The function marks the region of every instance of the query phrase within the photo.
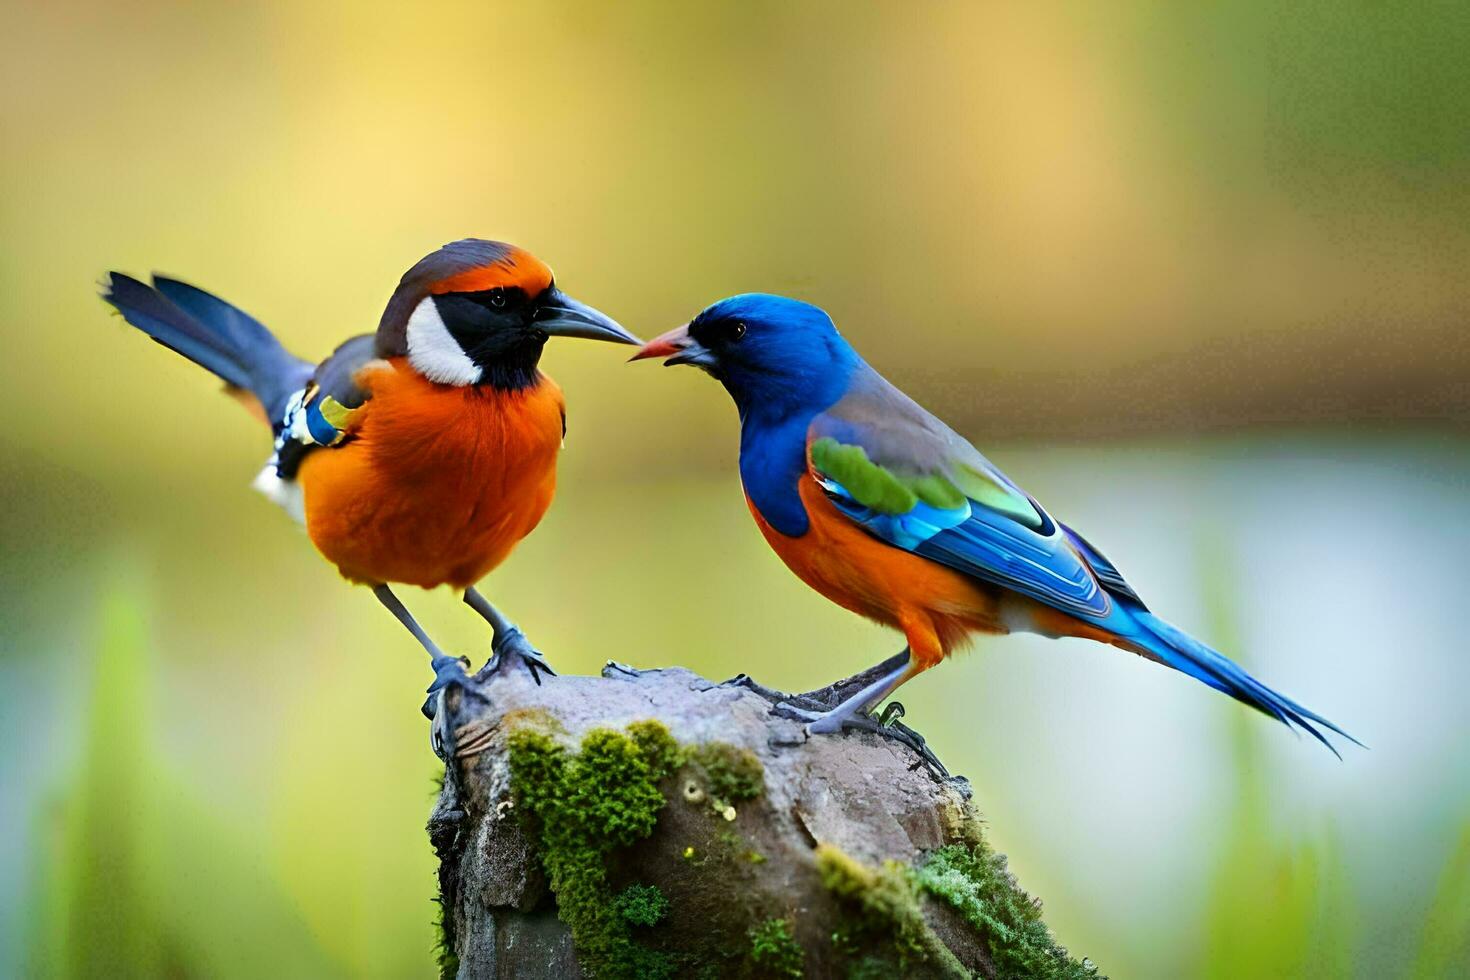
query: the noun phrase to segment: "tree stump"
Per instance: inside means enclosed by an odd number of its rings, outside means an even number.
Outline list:
[[[966,780],[948,775],[910,729],[809,736],[782,703],[822,709],[874,677],[878,668],[808,695],[781,695],[742,677],[719,685],[682,668],[640,671],[610,662],[599,677],[555,676],[537,683],[521,668],[496,672],[437,698],[435,747],[447,761],[443,788],[427,827],[439,864],[443,975],[465,978],[588,977],[1095,977],[1097,970],[1058,947],[1041,920],[1039,904],[1023,893],[985,842]]]

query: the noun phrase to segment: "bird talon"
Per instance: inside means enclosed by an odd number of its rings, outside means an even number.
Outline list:
[[[495,635],[492,640],[492,653],[501,654],[508,648],[516,648],[522,645],[530,646],[523,632],[517,626],[510,626]]]
[[[469,675],[467,671],[468,661],[464,658],[444,656],[430,662],[435,670],[435,679],[427,689],[429,695],[434,695],[451,685],[457,683],[462,684],[469,680]]]
[[[543,674],[552,678],[557,674],[541,653],[533,646],[518,627],[511,626],[498,633],[492,643],[492,658],[478,674],[476,679],[483,680],[505,668],[508,661],[517,661],[527,669],[535,683],[540,687]]]
[[[905,708],[901,702],[893,701],[887,705],[878,718],[878,723],[881,727],[886,729],[890,728],[905,716]]]
[[[534,682],[540,687],[542,681],[542,675],[549,677],[557,676],[555,672],[540,652],[530,648],[528,643],[526,649],[518,651],[520,658],[530,673]]]

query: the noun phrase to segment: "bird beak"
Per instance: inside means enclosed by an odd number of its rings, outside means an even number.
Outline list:
[[[707,369],[715,367],[715,357],[710,351],[689,335],[687,323],[661,335],[644,345],[629,361],[633,361],[656,357],[666,357],[665,366],[691,364]]]
[[[541,300],[534,318],[535,326],[549,335],[573,337],[634,345],[639,345],[643,342],[609,317],[599,311],[568,296],[556,287],[552,287]]]

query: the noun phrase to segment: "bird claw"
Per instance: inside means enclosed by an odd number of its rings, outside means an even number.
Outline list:
[[[788,696],[782,692],[766,687],[760,684],[747,674],[741,673],[717,685],[723,688],[738,688],[751,691],[769,701],[786,703],[790,706],[785,700]]]
[[[916,768],[921,764],[926,765],[941,778],[949,778],[949,772],[927,746],[926,740],[917,732],[899,723],[896,718],[888,717],[894,713],[891,707],[878,718],[868,715],[852,716],[838,720],[838,728],[816,728],[817,723],[808,724],[807,729],[809,733],[815,733],[851,730],[865,731],[896,741],[912,750],[921,759],[910,768]],[[903,708],[899,704],[897,714],[901,716]]]
[[[518,662],[525,666],[538,686],[542,683],[542,674],[549,677],[557,675],[543,655],[533,646],[518,627],[513,626],[496,636],[492,646],[492,658],[476,676],[476,681],[483,681],[504,668],[508,662]]]
[[[422,708],[423,713],[431,721],[431,749],[438,758],[447,765],[452,755],[449,746],[449,735],[447,725],[447,714],[444,703],[445,690],[441,690],[428,696]]]
[[[452,657],[445,655],[434,659],[431,664],[435,671],[435,679],[427,689],[428,694],[435,694],[452,684],[462,684],[469,680],[469,676],[467,672],[468,662],[465,658]]]
[[[435,678],[427,690],[427,696],[421,707],[421,712],[431,723],[431,744],[436,754],[443,758],[443,742],[440,731],[440,720],[443,713],[445,696],[452,685],[465,686],[470,679],[466,669],[468,665],[464,659],[445,655],[434,659],[431,663],[435,670]]]
[[[905,712],[901,702],[891,702],[877,718],[868,713],[844,712],[839,709],[816,711],[800,707],[787,701],[780,701],[771,710],[782,716],[805,722],[804,728],[807,735],[837,734],[852,730],[869,732],[904,745],[921,758],[914,766],[925,765],[942,778],[949,778],[948,771],[929,748],[921,735],[899,721]]]
[[[428,695],[421,708],[421,712],[431,723],[431,748],[440,759],[447,762],[450,756],[447,723],[446,697],[453,686],[467,687],[470,679],[466,669],[468,665],[464,659],[445,655],[437,658],[432,663],[435,669],[435,679],[428,689]]]

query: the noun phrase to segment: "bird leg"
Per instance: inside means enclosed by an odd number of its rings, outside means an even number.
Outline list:
[[[846,698],[833,708],[821,712],[805,709],[786,703],[783,707],[807,721],[807,731],[812,734],[836,733],[848,728],[859,728],[867,730],[883,728],[870,714],[871,709],[879,704],[912,674],[907,658],[903,664],[885,673]]]
[[[884,661],[848,677],[839,680],[819,689],[794,696],[802,702],[813,702],[821,706],[828,706],[839,703],[849,695],[867,686],[874,681],[909,663],[910,649],[906,647]]]
[[[432,641],[387,584],[379,584],[373,588],[373,594],[419,642],[431,657],[431,665],[435,671],[435,680],[427,690],[431,695],[452,683],[461,683],[468,678],[463,660],[446,654]]]
[[[914,751],[921,759],[914,765],[925,764],[941,777],[948,778],[948,772],[927,746],[922,736],[899,721],[903,714],[902,704],[892,702],[880,717],[873,717],[872,710],[915,673],[909,652],[906,650],[877,666],[822,690],[797,697],[809,703],[828,701],[824,695],[850,690],[853,681],[880,674],[829,710],[819,711],[800,707],[786,700],[775,705],[775,711],[807,722],[806,731],[809,735],[855,730],[868,731],[899,742]]]
[[[548,676],[555,676],[555,672],[540,652],[531,644],[522,631],[474,588],[469,586],[463,594],[463,601],[482,616],[492,629],[492,658],[477,675],[477,680],[483,680],[503,668],[508,661],[521,663],[528,669],[533,680],[540,685],[542,672]]]
[[[843,700],[848,693],[866,686],[871,681],[885,675],[908,662],[909,650],[905,648],[883,662],[821,688],[803,693],[788,693],[763,686],[746,673],[741,673],[721,683],[720,687],[736,687],[752,691],[774,704],[779,703],[795,712],[804,706],[810,708],[823,708]]]

